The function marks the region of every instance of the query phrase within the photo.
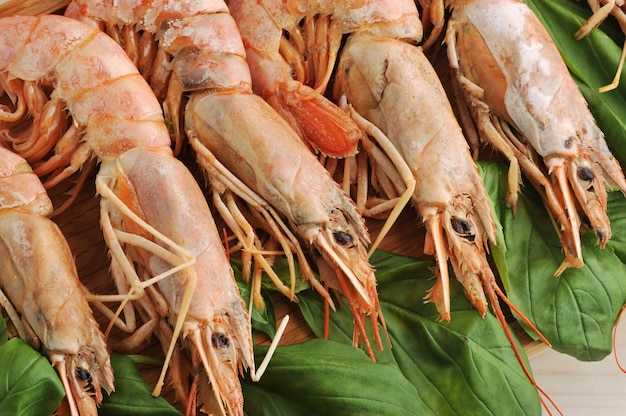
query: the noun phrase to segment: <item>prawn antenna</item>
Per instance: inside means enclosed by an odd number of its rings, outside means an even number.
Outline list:
[[[541,404],[549,415],[553,415],[544,398],[549,402],[559,415],[563,416],[562,412],[558,406],[550,396],[538,385],[525,363],[518,347],[509,328],[505,317],[499,305],[498,296],[516,313],[520,316],[522,320],[530,326],[549,347],[551,345],[541,333],[518,308],[513,305],[501,289],[495,284],[491,285],[491,290],[487,290],[487,294],[491,303],[497,319],[500,323],[517,359],[521,366],[523,371],[532,385],[536,388],[540,395]]]
[[[626,374],[626,368],[623,367],[620,362],[618,357],[617,348],[617,341],[616,339],[618,326],[626,308],[625,304],[618,315],[613,331],[613,348],[616,364],[620,371],[621,371]]]

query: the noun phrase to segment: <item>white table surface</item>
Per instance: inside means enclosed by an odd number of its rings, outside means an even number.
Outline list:
[[[564,354],[551,350],[547,350],[530,359],[533,373],[538,384],[557,404],[565,416],[626,416],[626,374],[619,369],[616,363],[614,354],[607,356],[604,360],[596,362],[583,362]],[[626,316],[618,327],[616,352],[622,366],[626,368]],[[544,408],[544,415],[548,414]]]

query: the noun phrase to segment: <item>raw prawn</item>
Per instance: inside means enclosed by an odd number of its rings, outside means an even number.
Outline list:
[[[417,43],[422,40],[422,24],[414,2],[401,0],[392,3],[380,0],[349,2],[308,1],[297,5],[281,0],[230,0],[229,7],[239,27],[246,50],[246,58],[251,71],[253,89],[268,101],[312,147],[321,151],[324,164],[332,174],[337,163],[335,157],[344,157],[346,166],[345,173],[350,173],[354,155],[359,149],[359,143],[364,137],[360,126],[323,95],[334,73],[334,69],[343,38],[351,33],[366,33]],[[390,206],[395,206],[370,250],[370,255],[385,236],[410,198],[414,185],[414,179],[402,158],[390,143],[378,143],[383,153],[367,152],[368,156],[379,159],[378,164],[394,164],[399,174],[389,187],[394,188],[396,196],[380,204],[367,205],[364,196],[367,192],[365,186],[360,187],[354,199],[363,216],[376,217]],[[436,3],[423,8],[435,25],[432,35],[425,43],[432,43],[443,23],[442,4]],[[338,134],[329,124],[344,127],[354,125],[349,139]],[[346,192],[350,192],[348,181],[344,174],[343,187]],[[367,181],[362,177],[356,181],[363,184]],[[360,147],[372,149],[367,142]]]
[[[108,36],[96,28],[63,16],[47,15],[38,17],[16,16],[0,20],[3,31],[0,37],[0,71],[4,84],[12,86],[7,93],[16,100],[14,111],[5,116],[8,136],[20,131],[19,121],[28,122],[28,113],[35,113],[30,105],[39,105],[42,101],[30,100],[32,87],[44,92],[51,91],[49,103],[67,109],[75,132],[70,134],[79,146],[62,147],[63,138],[52,145],[59,156],[50,158],[56,166],[51,175],[66,171],[73,174],[92,153],[100,160],[100,168],[96,177],[96,188],[101,197],[101,224],[111,256],[112,275],[121,294],[89,296],[89,300],[99,302],[122,301],[128,331],[135,331],[136,323],[129,300],[134,299],[147,311],[156,310],[167,318],[174,328],[162,373],[153,394],[159,394],[174,346],[181,331],[187,345],[198,357],[215,393],[218,411],[235,415],[243,415],[243,399],[238,377],[245,367],[254,369],[250,322],[207,203],[196,181],[186,167],[172,155],[171,142],[159,103],[151,89],[122,49]],[[153,316],[126,341],[137,346],[152,332],[160,320],[160,316]],[[118,312],[102,309],[115,322],[119,321]],[[67,149],[84,149],[79,154]],[[149,278],[142,280],[146,270]],[[156,282],[160,292],[152,287]]]
[[[307,1],[298,3],[280,0],[229,0],[228,5],[240,31],[246,50],[246,58],[250,68],[254,90],[268,101],[312,147],[325,155],[342,157],[356,154],[361,132],[357,125],[334,104],[325,98],[323,94],[330,80],[344,34],[363,30],[390,37],[418,42],[422,40],[422,29],[417,10],[411,1],[398,0],[391,4],[382,0],[340,1]]]
[[[151,224],[159,224],[158,230],[174,241],[184,243],[184,248],[191,251],[195,259],[192,267],[160,281],[158,286],[167,306],[167,318],[173,326],[182,319],[182,336],[195,361],[204,371],[217,398],[213,411],[219,414],[243,415],[243,398],[238,375],[246,368],[254,368],[250,320],[244,303],[240,296],[233,273],[218,232],[203,195],[189,171],[168,153],[138,154],[126,165],[125,174],[130,182],[139,201],[150,200],[157,190],[159,203],[141,205],[142,219]],[[168,261],[155,253],[141,251],[142,263],[151,277],[167,273],[172,266]],[[193,283],[193,291],[186,311],[185,306],[186,288]],[[204,390],[207,385],[199,385],[200,392]],[[159,392],[161,379],[154,392]]]
[[[426,240],[424,252],[435,256],[438,264],[437,282],[425,298],[435,304],[442,320],[450,320],[450,307],[448,273],[448,259],[468,298],[483,317],[487,312],[488,306],[485,293],[525,373],[533,384],[540,390],[526,366],[499,304],[498,296],[549,344],[533,325],[508,299],[498,286],[486,256],[489,242],[496,244],[495,230],[488,196],[470,152],[469,147],[455,116],[445,91],[433,67],[420,48],[405,42],[363,34],[353,34],[346,42],[339,62],[335,87],[335,94],[346,99],[349,111],[358,122],[372,134],[384,134],[399,149],[418,181],[411,200],[426,226]]]
[[[58,226],[46,217],[52,213],[52,204],[38,177],[34,174],[25,160],[0,146],[0,260],[3,266],[0,271],[0,305],[6,309],[20,336],[47,355],[53,366],[57,369],[66,393],[71,415],[97,415],[97,406],[102,400],[102,388],[108,393],[114,392],[114,379],[108,350],[102,333],[94,318],[80,283],[70,248]]]
[[[263,222],[262,228],[277,241],[289,260],[295,251],[304,277],[333,305],[327,289],[316,278],[298,238],[318,250],[322,257],[318,259],[323,280],[330,286],[345,294],[354,312],[357,330],[355,342],[361,334],[372,358],[373,353],[365,333],[363,316],[371,315],[378,344],[382,346],[377,330],[380,313],[374,272],[368,260],[365,248],[370,242],[363,220],[348,195],[344,193],[280,115],[260,97],[252,93],[251,80],[245,57],[245,52],[234,21],[223,2],[174,2],[162,4],[158,12],[146,14],[144,7],[149,8],[149,2],[138,8],[132,4],[99,4],[76,0],[69,5],[66,14],[115,30],[112,37],[122,39],[121,33],[136,32],[151,33],[159,49],[168,53],[171,71],[167,95],[181,101],[184,90],[191,95],[185,109],[185,129],[191,144],[212,185],[215,205],[244,247],[243,256],[251,253],[285,295],[294,299],[295,277],[291,266],[292,288],[286,287],[273,272],[269,263],[262,255],[264,246],[234,200],[233,193],[241,198]],[[128,48],[134,43],[124,42]]]
[[[466,293],[482,316],[488,311],[483,288],[492,292],[496,282],[487,261],[488,241],[495,243],[495,230],[487,194],[461,130],[437,75],[420,48],[401,41],[365,35],[351,35],[344,48],[340,59],[335,86],[337,96],[345,96],[357,120],[366,127],[370,122],[393,143],[404,157],[417,181],[412,197],[414,205],[426,226],[425,254],[434,254],[438,262],[438,280],[428,298],[436,304],[442,320],[450,320],[448,280],[448,257]]]
[[[523,2],[515,0],[476,0],[453,2],[446,38],[449,60],[472,115],[481,138],[503,153],[510,162],[508,204],[515,208],[520,179],[520,168],[542,196],[549,210],[558,222],[560,238],[565,252],[565,259],[554,275],[558,275],[568,267],[583,267],[580,238],[581,213],[587,218],[600,246],[604,247],[611,236],[611,229],[606,212],[607,194],[605,183],[613,183],[626,193],[626,181],[620,166],[611,153],[586,103],[549,35],[532,11]],[[463,124],[467,130],[473,127],[467,116]]]

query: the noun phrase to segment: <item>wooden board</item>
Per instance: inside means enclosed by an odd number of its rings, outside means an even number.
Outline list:
[[[66,6],[69,2],[69,0],[0,0],[0,17],[20,14],[25,15],[32,15],[52,13]]]

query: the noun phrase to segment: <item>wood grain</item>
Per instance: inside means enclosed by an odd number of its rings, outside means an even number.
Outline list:
[[[23,15],[28,15],[47,14],[52,13],[64,7],[69,4],[69,0],[0,0],[0,17],[22,14]]]

